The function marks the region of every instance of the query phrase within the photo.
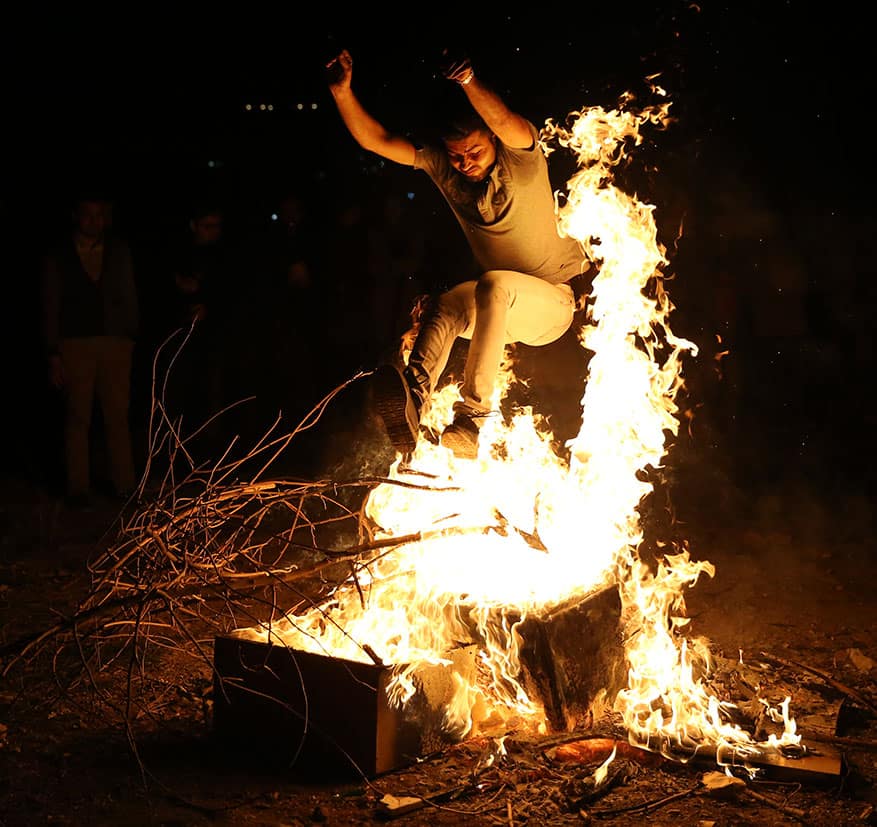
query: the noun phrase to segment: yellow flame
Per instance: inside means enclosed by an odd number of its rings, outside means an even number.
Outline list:
[[[653,208],[613,184],[613,168],[642,142],[642,127],[665,128],[670,122],[668,103],[635,111],[626,95],[614,111],[594,107],[570,114],[566,126],[546,121],[540,145],[547,154],[559,147],[575,154],[578,170],[557,200],[558,231],[578,240],[585,256],[601,264],[591,290],[591,322],[580,331],[584,360],[590,354],[586,384],[581,395],[581,428],[568,445],[568,461],[555,454],[546,424],[527,407],[515,411],[508,422],[497,416],[482,427],[478,459],[459,462],[446,449],[421,439],[411,463],[419,477],[393,464],[388,482],[374,488],[364,508],[378,538],[420,536],[369,562],[353,581],[340,585],[328,603],[251,634],[280,640],[294,648],[367,663],[372,653],[395,668],[389,691],[392,702],[403,705],[415,690],[413,676],[419,664],[448,663],[447,653],[461,642],[478,642],[480,657],[476,684],[455,677],[456,693],[446,712],[448,726],[465,735],[490,711],[543,724],[542,708],[521,686],[519,624],[531,614],[610,583],[618,585],[622,601],[630,679],[615,701],[634,743],[678,757],[680,749],[692,753],[703,745],[753,747],[750,736],[727,722],[726,708],[704,688],[711,659],[705,642],[683,640],[678,632],[685,624],[683,591],[714,570],[710,562],[692,562],[687,551],[665,556],[653,574],[637,555],[642,536],[638,507],[653,488],[644,470],[660,468],[667,450],[667,437],[678,433],[676,396],[682,385],[682,359],[698,353],[694,343],[674,335],[668,323],[673,306],[662,284],[667,252],[658,240]],[[437,394],[424,423],[439,430],[449,423],[459,387],[450,384]],[[493,402],[497,409],[514,377],[507,362]],[[796,740],[786,704],[781,714],[786,732],[772,747]]]
[[[608,776],[608,770],[610,765],[615,759],[617,751],[617,745],[615,745],[609,755],[605,760],[595,771],[593,775],[594,782],[596,787],[600,787],[605,781]]]

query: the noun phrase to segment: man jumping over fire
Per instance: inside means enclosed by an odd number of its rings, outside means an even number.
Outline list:
[[[344,124],[361,148],[392,161],[426,172],[445,198],[464,233],[481,273],[477,280],[463,281],[432,300],[424,314],[407,365],[385,364],[374,373],[375,405],[395,449],[405,455],[415,451],[422,416],[459,336],[470,341],[460,390],[462,399],[454,405],[454,417],[439,440],[459,458],[477,458],[479,429],[485,418],[493,414],[495,384],[506,344],[519,342],[536,347],[557,341],[571,326],[575,311],[583,307],[596,268],[586,257],[578,241],[559,233],[546,156],[539,143],[539,132],[532,122],[510,110],[500,97],[476,76],[469,58],[446,61],[443,76],[458,84],[471,106],[444,126],[439,143],[419,145],[386,129],[366,111],[351,88],[353,59],[346,49],[328,62],[329,87]]]

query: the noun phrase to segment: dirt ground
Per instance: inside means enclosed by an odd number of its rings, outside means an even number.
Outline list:
[[[807,474],[773,479],[769,485],[747,485],[726,472],[706,448],[680,458],[666,493],[673,505],[674,531],[688,542],[692,557],[715,564],[715,577],[702,577],[686,597],[690,636],[705,636],[725,678],[734,670],[792,697],[790,707],[811,755],[839,755],[838,772],[764,773],[726,793],[709,791],[703,779],[716,763],[671,761],[634,752],[616,759],[617,775],[610,790],[588,801],[588,781],[598,763],[565,763],[550,759],[559,742],[598,737],[626,739],[611,713],[588,729],[533,740],[511,734],[505,742],[508,754],[483,770],[492,741],[477,738],[376,778],[309,780],[289,769],[243,759],[217,743],[212,728],[212,683],[208,668],[169,651],[159,656],[150,680],[150,714],[134,714],[126,732],[124,680],[71,689],[52,681],[51,662],[40,658],[11,667],[0,685],[0,825],[249,825],[366,824],[390,819],[380,801],[386,796],[437,796],[408,814],[394,818],[399,824],[524,825],[594,824],[619,825],[847,825],[877,823],[877,653],[873,500],[856,482],[823,490]],[[37,483],[11,475],[2,481],[0,583],[0,619],[4,654],[28,633],[38,632],[68,614],[89,588],[87,561],[96,547],[111,542],[120,504],[100,499],[91,511],[73,511]]]

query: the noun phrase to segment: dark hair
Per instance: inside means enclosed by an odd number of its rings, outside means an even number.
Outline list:
[[[449,140],[458,140],[480,130],[490,131],[488,126],[458,89],[447,86],[436,93],[425,128],[428,138],[434,142],[443,142]]]
[[[438,127],[438,135],[443,141],[452,140],[458,140],[466,137],[476,131],[490,131],[482,117],[473,109],[469,109],[454,113]]]
[[[69,199],[70,207],[75,210],[87,203],[100,203],[110,205],[114,204],[114,198],[113,194],[108,187],[97,184],[87,184],[75,187],[71,193]]]

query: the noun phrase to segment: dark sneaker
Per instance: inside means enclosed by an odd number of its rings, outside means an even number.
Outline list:
[[[373,400],[377,414],[382,419],[391,443],[396,450],[404,454],[413,453],[417,443],[419,432],[420,413],[417,401],[402,373],[394,365],[384,365],[376,370],[373,377]]]
[[[476,459],[478,454],[478,447],[479,429],[474,420],[470,415],[461,412],[457,412],[452,423],[446,427],[441,436],[441,445],[449,449],[457,457],[463,459]]]

